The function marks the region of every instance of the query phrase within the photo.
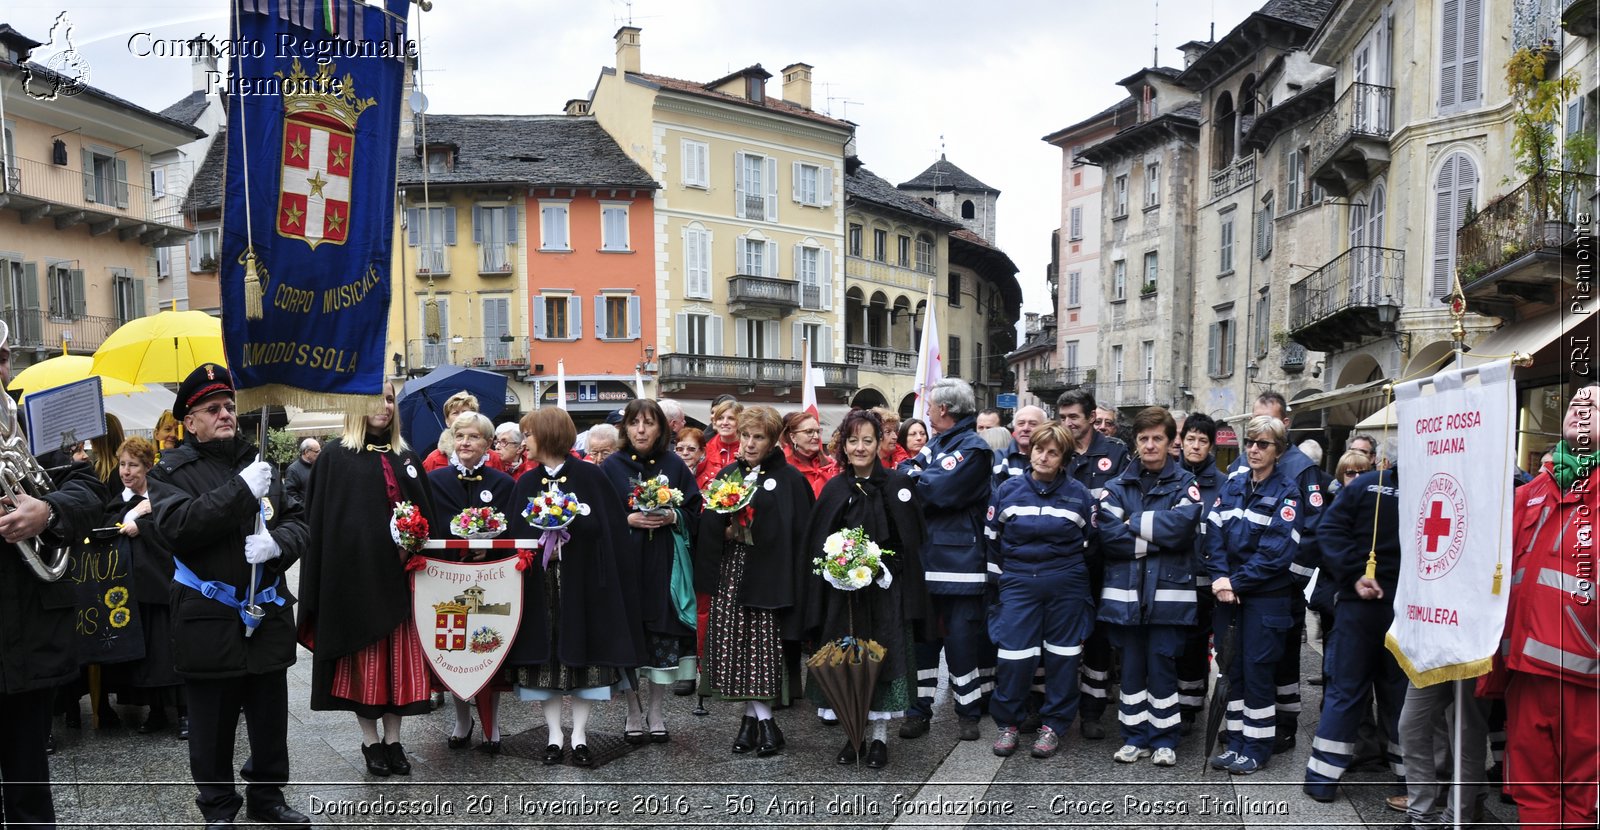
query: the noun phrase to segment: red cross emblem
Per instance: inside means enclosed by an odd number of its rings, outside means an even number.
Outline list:
[[[1416,546],[1418,575],[1424,580],[1440,579],[1453,568],[1463,552],[1467,531],[1467,506],[1464,490],[1458,480],[1446,473],[1436,473],[1425,486],[1418,509],[1414,537]]]

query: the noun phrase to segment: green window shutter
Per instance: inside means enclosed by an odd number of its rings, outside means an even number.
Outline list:
[[[86,149],[80,150],[82,162],[84,200],[91,203],[95,202],[94,158],[92,153]]]
[[[85,274],[82,269],[70,269],[71,289],[71,313],[73,317],[83,317],[86,312],[86,285]]]
[[[135,279],[133,282],[133,309],[135,319],[146,315],[146,279]]]
[[[127,161],[118,157],[115,161],[116,189],[116,202],[118,208],[127,208],[129,204],[129,191]]]

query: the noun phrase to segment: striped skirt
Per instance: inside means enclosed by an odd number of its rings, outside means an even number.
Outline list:
[[[788,700],[783,664],[783,653],[778,624],[773,611],[742,606],[738,599],[751,548],[742,543],[730,542],[722,563],[720,584],[712,599],[707,621],[705,652],[701,659],[702,676],[721,698],[729,700]]]

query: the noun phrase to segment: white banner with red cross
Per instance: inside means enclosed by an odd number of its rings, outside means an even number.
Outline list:
[[[471,699],[499,672],[520,624],[522,613],[522,571],[518,569],[518,548],[536,546],[532,540],[433,540],[424,544],[425,551],[463,556],[512,556],[491,561],[452,561],[419,554],[412,557],[413,623],[431,670],[452,693],[462,699]]]
[[[1488,671],[1502,634],[1510,586],[1515,390],[1509,360],[1478,367],[1441,372],[1432,377],[1395,386],[1399,456],[1399,530],[1402,560],[1387,644],[1416,687],[1477,676]]]

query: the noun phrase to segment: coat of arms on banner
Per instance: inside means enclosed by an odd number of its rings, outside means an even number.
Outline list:
[[[413,622],[431,669],[452,693],[464,699],[473,697],[495,676],[504,660],[522,616],[522,573],[515,568],[516,557],[490,562],[458,562],[427,558],[425,566],[412,572]]]
[[[377,101],[357,99],[348,76],[341,81],[334,78],[332,63],[319,66],[316,76],[307,76],[297,59],[285,84],[293,83],[299,94],[285,93],[280,191],[276,226],[280,235],[304,240],[313,248],[322,243],[344,244],[348,236],[351,210],[351,187],[356,123],[363,111]]]

